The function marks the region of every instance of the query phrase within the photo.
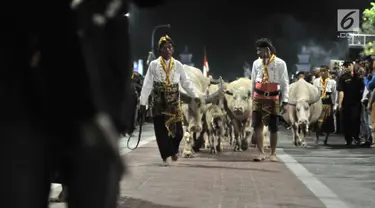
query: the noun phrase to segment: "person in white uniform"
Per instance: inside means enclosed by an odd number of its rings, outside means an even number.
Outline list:
[[[154,102],[152,106],[152,109],[154,128],[156,139],[163,163],[163,165],[168,165],[167,160],[170,156],[173,161],[177,161],[178,157],[177,156],[179,148],[183,135],[182,121],[183,117],[180,104],[179,84],[193,97],[199,102],[199,97],[194,89],[191,81],[184,70],[183,66],[180,61],[176,60],[172,57],[174,50],[174,44],[172,39],[166,35],[161,38],[158,45],[158,49],[161,56],[150,63],[144,81],[141,93],[140,101],[141,107],[141,112],[145,111],[149,96],[152,92]]]
[[[320,77],[315,79],[312,84],[318,89],[321,94],[321,99],[323,106],[322,111],[317,123],[316,134],[315,145],[318,145],[319,141],[317,140],[322,132],[326,133],[324,143],[324,145],[327,145],[330,133],[334,132],[334,121],[333,117],[335,112],[337,108],[337,98],[336,81],[329,78],[328,74],[328,70],[329,70],[328,66],[321,66],[320,71]]]
[[[270,133],[270,141],[271,151],[269,159],[273,162],[277,162],[276,154],[278,123],[278,117],[280,109],[279,97],[280,93],[284,107],[288,100],[289,78],[286,63],[275,55],[276,51],[270,40],[266,38],[262,38],[256,42],[256,46],[257,54],[259,58],[253,62],[251,79],[253,82],[253,88],[252,92],[253,96],[253,102],[252,125],[255,131],[255,136],[257,139],[259,154],[255,156],[254,161],[263,161],[265,158],[264,154],[263,135],[263,127],[268,125]]]

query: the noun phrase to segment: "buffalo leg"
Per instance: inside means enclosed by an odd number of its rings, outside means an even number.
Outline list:
[[[241,146],[240,133],[240,129],[238,124],[237,123],[237,122],[232,123],[234,124],[235,132],[234,131],[235,137],[235,144],[234,151],[241,151]]]
[[[296,125],[292,125],[293,142],[295,146],[299,146],[298,141],[298,127]]]
[[[242,127],[241,132],[242,136],[241,141],[242,139],[241,144],[241,149],[244,151],[248,150],[249,146],[249,141],[251,140],[249,140],[247,135],[246,128],[244,127]]]
[[[205,148],[210,148],[210,152],[213,153],[214,153],[214,149],[213,146],[214,148],[213,142],[214,144],[214,137],[211,131],[212,130],[208,130],[206,134],[205,133],[206,138],[205,136],[205,141],[207,141],[206,146],[205,144]]]
[[[197,135],[197,133],[193,133],[193,148],[194,152],[199,152],[202,145],[201,135]]]
[[[186,158],[190,158],[194,157],[193,145],[194,141],[189,132],[185,132],[184,135],[184,139],[185,145],[184,143],[183,157]]]
[[[328,143],[328,138],[330,134],[330,132],[327,132],[325,137],[324,144],[325,145],[329,144]]]
[[[232,145],[233,145],[233,127],[231,124],[228,129],[229,135],[229,144]]]
[[[217,152],[223,152],[222,140],[222,136],[218,136],[217,139],[217,144],[216,148]]]
[[[204,142],[204,148],[207,149],[211,148],[211,144],[210,139],[211,135],[208,130],[207,132],[203,134]]]
[[[217,153],[215,144],[216,136],[214,133],[212,133],[209,139],[211,141],[210,145],[211,153],[216,154]]]

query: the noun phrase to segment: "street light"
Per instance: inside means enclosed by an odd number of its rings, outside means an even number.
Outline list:
[[[124,15],[124,16],[129,17],[130,16],[129,12]]]

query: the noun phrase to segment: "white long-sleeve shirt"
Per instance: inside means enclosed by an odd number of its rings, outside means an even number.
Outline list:
[[[336,85],[336,81],[332,79],[328,79],[328,81],[326,85],[326,91],[327,93],[331,93],[331,97],[333,105],[334,105],[334,109],[336,109],[337,105],[338,98],[337,94]],[[319,92],[322,92],[323,89],[322,88],[321,78],[317,78],[313,80],[313,85],[318,88]]]
[[[270,83],[275,83],[279,84],[280,89],[282,98],[282,102],[288,102],[288,98],[289,98],[288,94],[289,90],[289,80],[287,68],[285,61],[277,57],[275,57],[275,58],[268,66],[268,76],[269,74],[268,81]],[[264,67],[263,63],[263,59],[259,58],[253,62],[251,77],[251,79],[253,83],[253,89],[254,89],[257,82],[262,82]]]
[[[140,98],[140,105],[147,105],[148,102],[148,98],[152,91],[154,82],[165,82],[166,74],[160,61],[160,58],[154,60],[150,63],[144,80]],[[197,97],[199,96],[195,91],[192,83],[184,69],[182,63],[174,58],[174,64],[172,68],[169,73],[170,73],[170,84],[176,84],[181,83],[181,85],[186,91],[188,93],[193,97]],[[168,68],[171,59],[167,60],[164,60]]]

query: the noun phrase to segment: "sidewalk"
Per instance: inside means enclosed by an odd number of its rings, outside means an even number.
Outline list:
[[[211,155],[205,150],[194,158],[187,159],[183,158],[167,167],[160,167],[161,161],[155,140],[126,155],[126,160],[129,164],[130,174],[125,176],[121,184],[121,191],[120,208],[224,208],[248,208],[252,207],[267,208],[283,207],[294,208],[308,207],[313,208],[321,208],[326,207],[305,186],[282,162],[272,163],[267,161],[260,163],[252,162],[252,156],[255,152],[255,148],[245,152],[234,152],[227,144],[223,153],[216,155]]]

